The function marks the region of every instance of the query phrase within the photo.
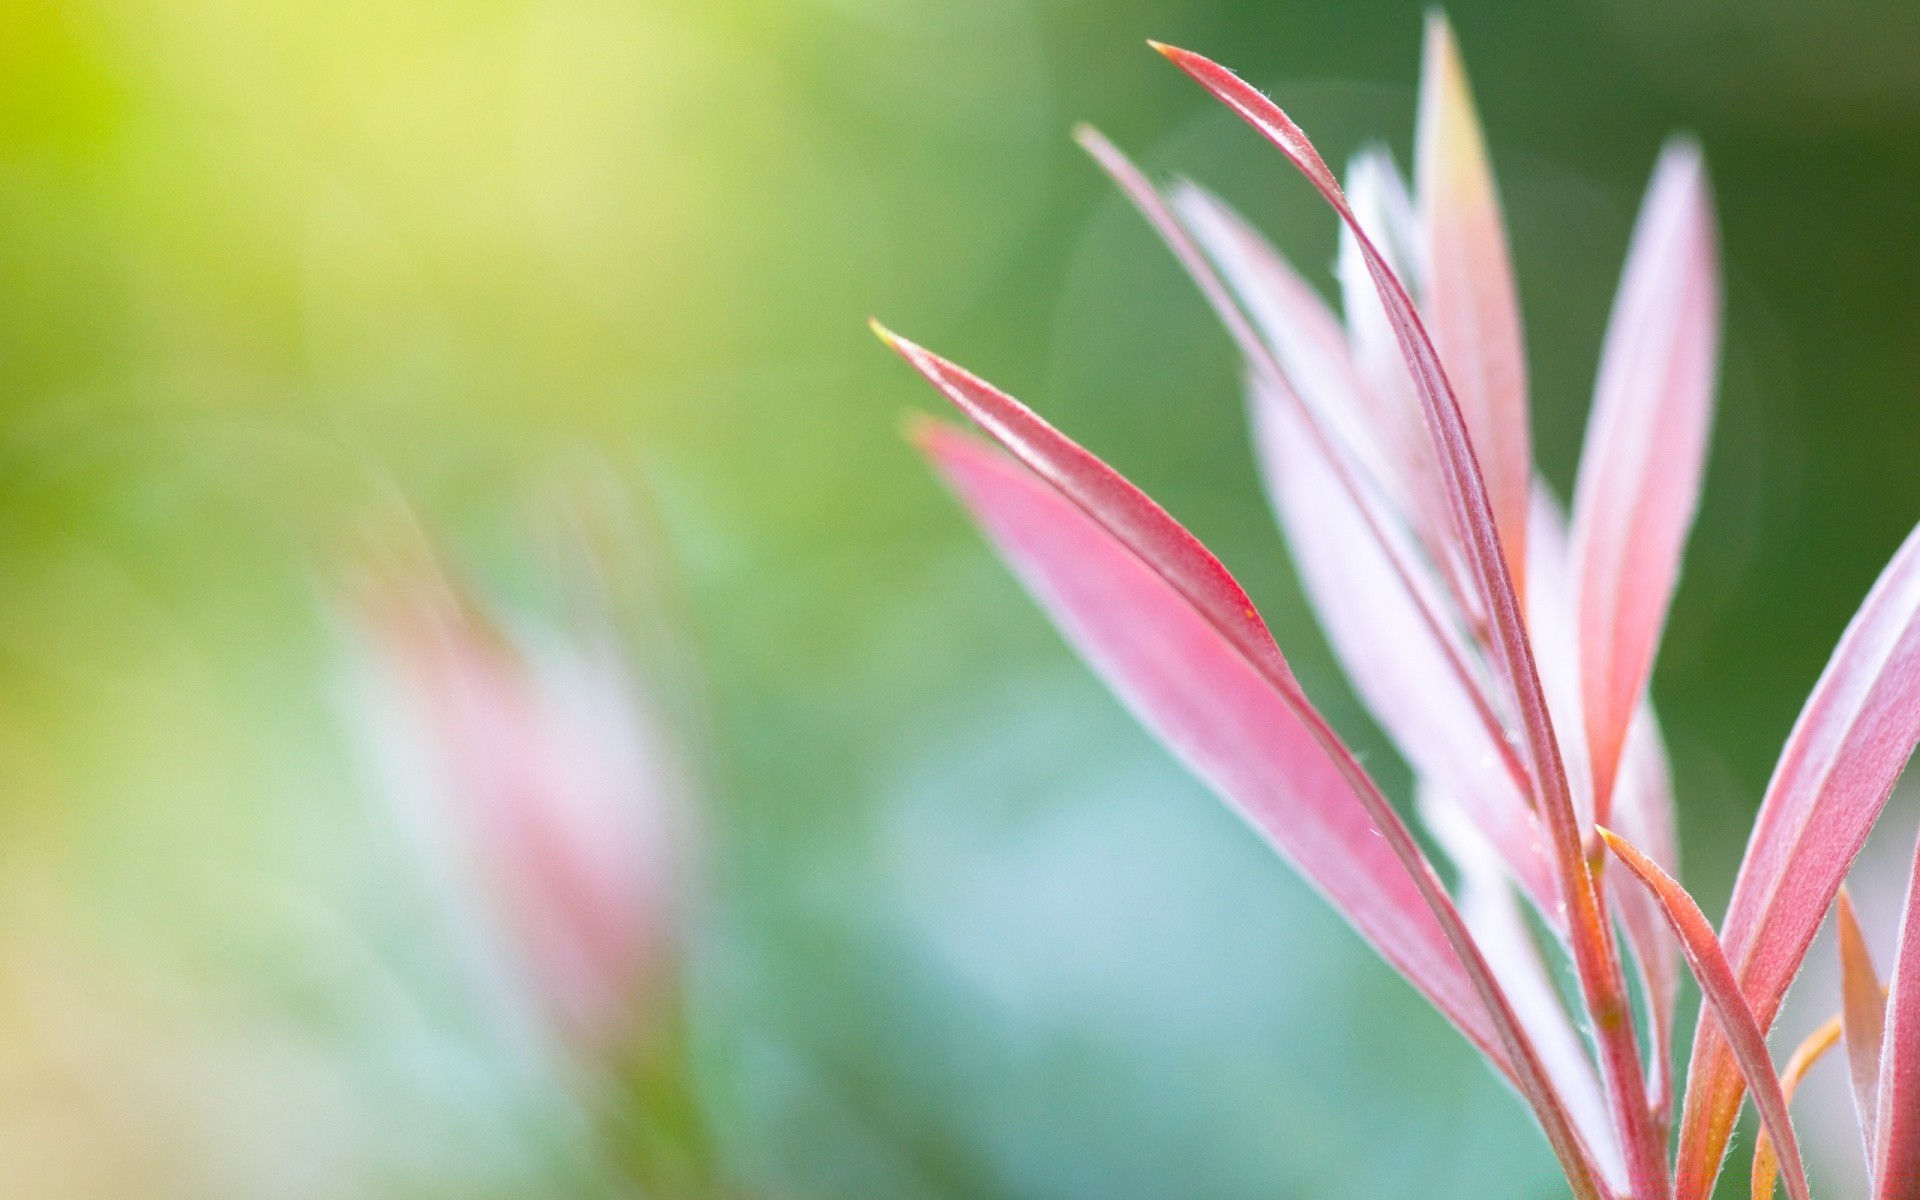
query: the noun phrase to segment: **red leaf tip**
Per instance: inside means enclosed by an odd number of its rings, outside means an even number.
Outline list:
[[[897,350],[900,348],[901,339],[874,317],[868,317],[868,327],[880,341],[888,346]]]

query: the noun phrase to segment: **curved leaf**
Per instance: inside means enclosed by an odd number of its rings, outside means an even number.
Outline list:
[[[1533,1048],[1447,894],[1403,823],[1285,673],[1277,680],[1252,659],[1157,564],[1128,545],[1098,512],[1089,512],[1050,482],[975,440],[926,422],[917,432],[921,445],[1060,629],[1138,716],[1300,870],[1384,957],[1430,998],[1529,1100],[1579,1197],[1600,1197],[1589,1153],[1569,1120]]]
[[[1846,630],[1795,724],[1761,806],[1736,882],[1721,937],[1748,1001],[1764,1029],[1770,1026],[1827,910],[1920,738],[1920,533],[1918,527],[1895,554]],[[1676,1183],[1685,1195],[1710,1196],[1745,1088],[1716,1025],[1704,1019],[1696,1028],[1680,1137]]]
[[[1225,68],[1197,54],[1153,42],[1153,46],[1265,136],[1311,182],[1351,231],[1406,356],[1438,454],[1462,548],[1488,617],[1492,654],[1512,695],[1568,911],[1570,943],[1586,1006],[1599,1038],[1609,1096],[1626,1150],[1634,1191],[1660,1197],[1668,1191],[1666,1159],[1645,1098],[1645,1076],[1633,1035],[1626,987],[1584,855],[1582,836],[1515,590],[1469,433],[1437,354],[1406,289],[1360,223],[1326,165],[1300,128],[1267,97]]]

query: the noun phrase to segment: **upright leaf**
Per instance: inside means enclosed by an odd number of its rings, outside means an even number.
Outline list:
[[[1641,210],[1605,342],[1575,493],[1573,543],[1585,716],[1598,817],[1607,821],[1618,761],[1631,719],[1645,689],[1679,569],[1682,547],[1695,515],[1710,423],[1720,332],[1720,299],[1714,226],[1701,156],[1692,142],[1675,141],[1664,150]]]
[[[1823,918],[1920,738],[1920,529],[1914,530],[1891,560],[1843,635],[1787,741],[1759,811],[1720,936],[1747,998],[1763,1028],[1769,1028]],[[1696,1030],[1681,1131],[1676,1184],[1684,1195],[1709,1196],[1736,1119],[1744,1085],[1718,1028],[1704,1018]]]
[[[1648,857],[1604,827],[1598,831],[1611,850],[1658,901],[1707,1002],[1703,1009],[1715,1019],[1731,1046],[1739,1069],[1753,1092],[1756,1105],[1784,1169],[1790,1196],[1795,1200],[1811,1200],[1797,1141],[1790,1123],[1786,1100],[1768,1053],[1764,1031],[1746,1001],[1710,923],[1687,892]],[[1706,1195],[1682,1191],[1682,1195]]]
[[[1423,303],[1428,328],[1453,387],[1485,479],[1489,500],[1516,589],[1525,595],[1527,525],[1533,474],[1524,343],[1504,220],[1479,121],[1455,38],[1444,16],[1434,10],[1427,21],[1418,124],[1416,170],[1428,268]]]
[[[1916,851],[1915,865],[1902,920],[1900,939],[1886,1011],[1885,1035],[1878,1072],[1878,1111],[1874,1149],[1874,1174],[1877,1200],[1915,1200],[1920,1197],[1920,851]]]

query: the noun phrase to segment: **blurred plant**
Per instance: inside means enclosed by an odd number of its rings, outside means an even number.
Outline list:
[[[1745,1092],[1752,1090],[1766,1137],[1757,1148],[1756,1187],[1771,1192],[1775,1159],[1794,1197],[1809,1195],[1786,1095],[1821,1047],[1817,1037],[1779,1079],[1764,1041],[1785,993],[1920,734],[1920,530],[1896,554],[1845,633],[1786,744],[1718,934],[1672,877],[1678,855],[1667,758],[1646,691],[1703,473],[1721,330],[1716,237],[1700,151],[1679,139],[1663,151],[1639,217],[1605,341],[1570,523],[1531,464],[1525,354],[1503,219],[1465,75],[1448,25],[1428,23],[1413,189],[1382,150],[1357,155],[1343,190],[1301,130],[1266,97],[1217,64],[1182,49],[1155,47],[1274,143],[1340,216],[1344,327],[1281,255],[1215,197],[1186,182],[1161,191],[1095,131],[1079,138],[1176,253],[1245,354],[1256,446],[1303,585],[1355,687],[1415,771],[1419,813],[1456,870],[1451,892],[1406,823],[1307,697],[1247,595],[1212,554],[1141,491],[1007,394],[876,324],[878,334],[1007,451],[927,421],[914,437],[1055,623],[1137,715],[1302,871],[1389,962],[1446,1015],[1532,1107],[1577,1196],[1700,1199],[1712,1192]],[[1879,1197],[1920,1194],[1920,880],[1915,881],[1889,1001],[1851,936],[1844,1030]],[[1677,947],[1704,992],[1671,1164]],[[1578,1008],[1555,987],[1557,965],[1572,967]],[[1608,887],[1609,848],[1636,882]],[[1636,1013],[1626,962],[1633,964],[1644,1011]]]
[[[516,1011],[575,1086],[609,1121],[608,1139],[649,1195],[718,1195],[716,1153],[699,1112],[681,1003],[683,937],[694,887],[693,798],[684,727],[674,724],[659,688],[641,683],[635,645],[666,647],[671,634],[656,611],[626,614],[647,627],[622,635],[622,601],[612,584],[628,548],[593,551],[570,513],[565,568],[570,622],[544,625],[519,612],[502,616],[422,545],[386,557],[359,581],[355,609],[373,680],[367,721],[404,823],[446,877],[449,908],[463,942],[476,947],[473,982]]]

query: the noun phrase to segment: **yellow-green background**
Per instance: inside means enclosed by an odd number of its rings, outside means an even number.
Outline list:
[[[1069,125],[1090,119],[1157,171],[1194,174],[1258,216],[1309,269],[1331,261],[1333,225],[1277,157],[1142,45],[1149,36],[1207,51],[1274,92],[1337,162],[1369,136],[1407,152],[1422,7],[1385,0],[175,0],[0,0],[0,849],[10,978],[62,977],[71,941],[119,965],[47,1011],[100,1009],[102,1128],[147,1130],[155,1196],[580,1195],[591,1149],[422,994],[418,924],[398,905],[339,718],[337,584],[365,525],[406,506],[484,573],[527,574],[522,502],[585,461],[631,478],[667,527],[706,680],[710,890],[691,971],[700,1091],[743,1188],[770,1197],[1547,1197],[1555,1174],[1516,1103],[1295,879],[1143,737],[1064,651],[897,436],[898,414],[928,397],[863,328],[870,312],[1016,391],[1141,482],[1221,552],[1263,604],[1309,686],[1398,788],[1404,779],[1342,689],[1301,605],[1248,461],[1230,348],[1164,254],[1070,145]],[[1707,498],[1655,685],[1678,766],[1690,877],[1717,912],[1773,754],[1847,615],[1920,510],[1920,10],[1902,0],[1804,5],[1785,0],[1483,0],[1452,5],[1501,173],[1527,316],[1539,457],[1563,492],[1570,480],[1601,330],[1640,186],[1664,135],[1685,128],[1705,143],[1724,228],[1729,332]],[[44,1146],[46,1010],[0,1007],[0,1146]],[[150,1096],[146,1056],[217,1058],[190,1122]]]

